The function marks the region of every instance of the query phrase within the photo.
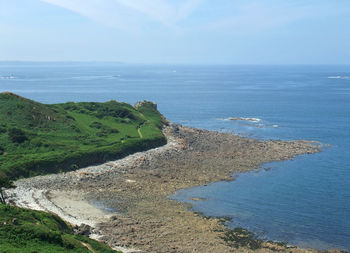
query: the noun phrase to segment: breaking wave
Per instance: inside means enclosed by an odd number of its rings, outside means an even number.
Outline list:
[[[221,118],[218,120],[229,121],[234,121],[241,122],[240,125],[243,125],[248,127],[261,128],[279,128],[280,126],[276,124],[272,124],[265,121],[259,118],[249,117],[229,117],[227,118]]]
[[[93,75],[91,76],[79,76],[71,77],[68,79],[79,80],[89,80],[106,79],[112,79],[119,78],[122,76],[120,75]]]
[[[230,118],[226,118],[222,119],[225,120],[240,121],[247,121],[256,123],[261,121],[261,119],[257,118],[253,118],[237,117],[228,117]]]

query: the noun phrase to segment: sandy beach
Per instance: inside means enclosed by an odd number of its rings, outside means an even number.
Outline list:
[[[181,189],[202,185],[223,180],[233,180],[232,173],[243,172],[260,168],[263,163],[293,159],[296,155],[318,153],[322,147],[317,143],[305,141],[263,141],[241,137],[233,134],[216,132],[180,126],[171,123],[163,130],[168,140],[166,145],[155,149],[131,155],[123,159],[62,174],[42,176],[16,181],[17,188],[6,191],[11,203],[19,206],[56,213],[61,217],[74,225],[86,224],[93,227],[91,237],[105,242],[112,247],[128,252],[253,252],[246,248],[232,248],[223,238],[227,229],[221,219],[208,218],[189,211],[186,205],[169,199],[168,196]],[[283,246],[271,243],[265,243],[255,252],[317,252],[317,250]]]

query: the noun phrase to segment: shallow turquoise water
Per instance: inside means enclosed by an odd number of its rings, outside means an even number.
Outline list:
[[[294,160],[264,165],[272,168],[268,171],[252,172],[239,175],[235,182],[223,182],[181,191],[173,197],[193,204],[193,209],[214,216],[229,216],[234,219],[227,225],[247,227],[262,237],[301,245],[321,248],[340,247],[350,250],[350,107],[350,66],[152,66],[109,64],[95,64],[59,63],[44,64],[0,63],[0,91],[11,91],[42,102],[49,103],[72,101],[103,101],[114,99],[131,103],[145,99],[157,102],[159,109],[166,117],[174,122],[196,127],[247,134],[255,138],[288,140],[295,139],[317,140],[332,145],[320,154],[301,156]],[[230,117],[247,117],[261,119],[256,122],[226,120]],[[189,197],[201,197],[207,200],[202,202],[190,202]]]

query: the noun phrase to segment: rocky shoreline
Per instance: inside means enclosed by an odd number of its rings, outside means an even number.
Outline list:
[[[202,185],[221,180],[232,180],[232,173],[258,169],[263,163],[291,159],[298,155],[320,152],[321,144],[305,141],[264,141],[246,138],[230,134],[185,127],[170,123],[163,131],[169,141],[162,147],[131,155],[123,159],[66,173],[38,177],[16,181],[17,188],[6,191],[11,203],[23,207],[52,212],[57,214],[74,225],[86,224],[92,227],[90,236],[106,242],[113,248],[129,252],[253,252],[246,247],[234,248],[222,239],[228,230],[220,219],[209,219],[198,214],[188,211],[186,205],[169,199],[168,196],[181,189]],[[315,250],[309,250],[266,243],[261,248],[254,250],[261,252],[318,252]]]

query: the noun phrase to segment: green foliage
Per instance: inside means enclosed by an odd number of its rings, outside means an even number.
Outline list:
[[[132,109],[133,109],[130,105],[123,103],[119,103],[115,101],[109,101],[111,102],[103,103],[94,103],[96,102],[82,103],[76,104],[71,102],[67,103],[63,106],[64,109],[77,112],[91,115],[101,119],[102,118],[110,116],[110,117],[136,119],[136,116],[133,114]]]
[[[94,252],[109,253],[116,252],[106,245],[83,236],[74,235],[71,227],[56,215],[43,212],[4,205],[0,205],[0,253],[7,252],[7,253],[18,252],[54,252],[67,252],[86,253],[91,252],[86,246],[88,245]]]
[[[101,126],[103,126],[101,122],[97,122],[95,121],[91,123],[90,126],[92,128],[94,128],[99,129],[103,127]]]
[[[160,129],[164,121],[162,115],[150,104],[144,104],[136,109],[129,104],[112,101],[104,103],[76,103],[70,102],[62,104],[46,105],[9,93],[0,93],[0,171],[4,172],[11,179],[72,170],[85,166],[123,157],[132,153],[142,151],[165,144],[166,140]]]
[[[161,128],[165,123],[165,119],[160,113],[157,109],[156,103],[155,105],[154,103],[147,101],[143,101],[138,107],[137,105],[137,110],[143,114],[150,122],[159,128]]]
[[[5,173],[0,171],[0,188],[12,188],[13,186],[13,182],[9,179]]]
[[[10,130],[9,128],[8,134],[10,138],[11,141],[15,143],[22,143],[28,139],[24,131],[20,129],[16,128],[11,128]]]
[[[6,174],[0,171],[0,202],[1,204],[5,204],[5,198],[3,194],[3,189],[8,188],[14,188],[13,182],[6,176]]]
[[[5,123],[1,124],[0,125],[0,134],[5,133],[7,132],[7,128]]]
[[[115,128],[112,128],[99,122],[93,121],[90,125],[91,128],[99,129],[101,131],[99,131],[95,134],[100,137],[104,137],[114,133],[115,134],[119,133],[119,130]]]

